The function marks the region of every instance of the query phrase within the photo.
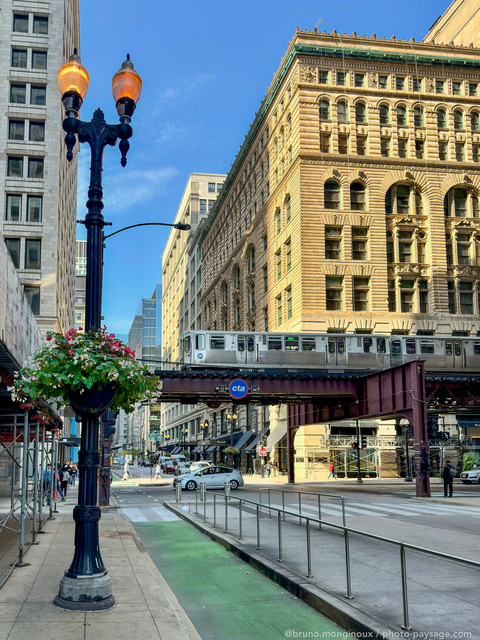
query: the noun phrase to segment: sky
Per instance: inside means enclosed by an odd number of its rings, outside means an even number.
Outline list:
[[[132,121],[133,135],[125,169],[121,167],[118,147],[105,149],[103,166],[104,218],[113,224],[105,230],[107,234],[129,225],[147,222],[172,223],[190,172],[227,173],[230,168],[297,27],[312,30],[321,18],[317,31],[323,31],[363,35],[421,40],[435,21],[451,4],[451,0],[404,0],[400,3],[388,3],[383,0],[341,0],[326,2],[307,0],[244,0],[240,4],[207,0],[201,3],[191,1],[139,0],[127,3],[123,0],[80,0],[80,28],[81,58],[90,75],[90,85],[81,112],[81,120],[90,120],[95,110],[101,108],[108,123],[119,122],[111,92],[111,78],[121,65],[128,53],[143,82],[142,94]],[[150,226],[126,231],[106,241],[104,264],[103,315],[108,329],[117,334],[127,334],[142,297],[151,297],[156,284],[161,282],[161,258],[170,228]],[[90,154],[88,145],[83,145],[79,155],[78,198],[78,220],[84,216],[89,177]],[[86,239],[84,228],[78,225],[78,239]]]

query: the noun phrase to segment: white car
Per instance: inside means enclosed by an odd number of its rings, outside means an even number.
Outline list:
[[[210,466],[203,469],[176,477],[173,482],[175,487],[180,482],[182,489],[193,491],[200,487],[200,483],[203,481],[208,489],[213,488],[224,489],[224,482],[229,482],[231,489],[236,489],[244,485],[244,481],[241,472],[232,468],[219,466]]]
[[[480,468],[476,468],[468,471],[465,471],[460,474],[461,481],[465,484],[476,483],[480,483]]]
[[[211,462],[202,460],[198,461],[196,461],[191,463],[190,471],[192,472],[211,466]]]

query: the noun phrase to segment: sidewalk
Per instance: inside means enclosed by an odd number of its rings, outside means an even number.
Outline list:
[[[89,613],[63,610],[54,605],[53,601],[58,592],[60,580],[73,559],[74,524],[72,510],[76,503],[76,489],[69,492],[66,503],[57,503],[58,513],[54,514],[55,519],[45,522],[44,534],[38,536],[39,544],[31,547],[25,557],[28,566],[16,569],[0,591],[0,640],[24,640],[29,637],[38,640],[130,640],[141,637],[150,640],[201,640],[198,634],[163,577],[156,568],[131,525],[114,509],[103,509],[100,524],[100,544],[104,563],[112,579],[116,606],[107,612]]]

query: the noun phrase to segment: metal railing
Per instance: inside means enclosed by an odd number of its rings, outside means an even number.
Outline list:
[[[318,508],[318,517],[321,521],[322,508],[321,501],[322,497],[332,498],[340,500],[342,509],[342,519],[343,525],[346,525],[346,518],[344,497],[338,494],[316,493],[300,491],[296,491],[273,488],[259,488],[259,502],[262,506],[262,493],[267,492],[268,500],[269,515],[271,516],[271,492],[281,493],[282,497],[282,509],[285,510],[285,495],[289,494],[298,495],[298,503],[299,515],[302,515],[302,508],[301,495],[318,496],[317,500]],[[319,525],[319,529],[321,529],[321,522]],[[301,524],[301,520],[300,518],[299,524]],[[282,518],[285,522],[285,517]]]
[[[346,585],[346,598],[353,600],[351,580],[350,533],[381,542],[386,542],[399,548],[400,553],[403,617],[402,629],[408,630],[412,628],[409,621],[407,572],[406,567],[406,549],[415,552],[473,567],[480,568],[480,562],[474,561],[388,538],[349,527],[344,524],[337,524],[313,517],[294,512],[287,509],[225,494],[221,496],[224,506],[224,533],[234,534],[229,530],[228,507],[233,506],[232,501],[238,501],[238,539],[243,540],[243,530],[242,505],[247,504],[254,506],[256,514],[256,549],[261,551],[261,529],[262,513],[264,509],[277,512],[278,562],[284,562],[282,522],[285,518],[285,514],[305,521],[306,531],[306,541],[307,577],[312,579],[311,528],[311,523],[318,524],[320,529],[324,525],[343,532]],[[204,489],[201,494],[201,499],[203,511],[203,522],[207,522],[207,493]],[[213,494],[213,526],[217,528],[217,494]],[[196,492],[195,499],[196,514],[200,515],[199,510],[198,490]]]

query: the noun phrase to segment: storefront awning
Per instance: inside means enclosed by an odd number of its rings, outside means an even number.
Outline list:
[[[81,438],[72,436],[72,437],[65,438],[61,438],[58,440],[58,444],[71,447],[74,446],[80,447],[80,439]]]
[[[210,446],[206,449],[205,453],[211,453],[216,450],[217,446]]]
[[[287,425],[286,421],[276,426],[267,438],[266,446],[267,452],[271,452],[273,446],[275,446],[280,440],[286,436],[287,432]]]
[[[235,444],[235,447],[241,451],[252,438],[254,435],[252,431],[245,431],[241,436]]]
[[[174,448],[171,453],[173,454],[171,455],[178,453],[179,453],[182,448],[178,446]]]
[[[196,446],[192,453],[202,453],[204,448],[203,446],[199,445],[200,446]]]
[[[249,443],[247,447],[245,447],[244,451],[247,452],[255,451],[256,447],[259,442],[261,438],[261,434],[257,434],[255,438]]]
[[[468,428],[476,427],[480,427],[480,416],[474,416],[470,415],[464,417],[457,415],[457,422],[459,427],[463,429]]]

